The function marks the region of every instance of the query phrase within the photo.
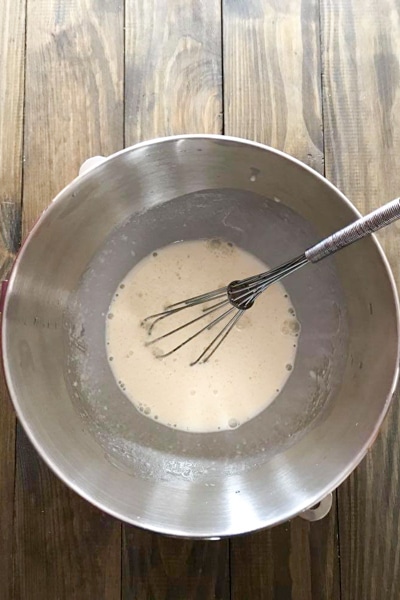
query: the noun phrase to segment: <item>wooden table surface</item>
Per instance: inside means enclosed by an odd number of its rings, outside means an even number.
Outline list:
[[[90,155],[106,155],[136,142],[158,136],[191,132],[224,133],[260,141],[292,154],[325,175],[364,212],[400,194],[400,2],[396,0],[124,0],[0,0],[0,273],[5,278],[20,244],[43,209],[77,173],[80,164]],[[98,511],[62,484],[38,457],[15,418],[5,387],[1,382],[0,433],[0,600],[15,600],[160,600],[400,600],[400,566],[399,525],[400,505],[399,462],[400,458],[399,402],[394,402],[379,438],[365,460],[336,493],[333,510],[323,521],[311,525],[300,519],[257,534],[214,542],[195,542],[167,539],[126,525]],[[399,225],[379,234],[399,283]]]

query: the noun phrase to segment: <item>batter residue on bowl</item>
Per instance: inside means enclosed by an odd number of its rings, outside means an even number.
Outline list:
[[[118,385],[141,413],[169,427],[192,432],[209,432],[236,428],[261,412],[273,401],[287,381],[294,364],[300,327],[289,297],[282,284],[273,284],[244,315],[211,359],[205,364],[190,366],[219,329],[204,333],[169,357],[158,359],[159,352],[171,349],[200,328],[198,323],[160,342],[158,347],[144,345],[149,339],[147,329],[141,324],[145,317],[163,310],[167,305],[225,285],[231,281],[267,270],[268,266],[247,252],[227,242],[219,240],[199,240],[172,244],[154,252],[139,262],[125,277],[114,294],[107,316],[106,333],[106,344],[109,363]],[[195,307],[168,318],[156,325],[153,335],[160,335],[201,314],[201,307]]]

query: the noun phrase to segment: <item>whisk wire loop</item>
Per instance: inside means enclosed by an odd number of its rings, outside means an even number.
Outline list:
[[[156,325],[162,320],[186,309],[195,307],[215,301],[217,302],[203,309],[202,314],[167,332],[149,340],[146,345],[153,345],[167,338],[229,306],[230,307],[186,339],[168,351],[157,355],[160,359],[171,355],[204,332],[211,330],[225,319],[229,319],[197,358],[191,362],[191,366],[207,362],[223,342],[238,322],[243,313],[252,306],[255,300],[268,286],[293,272],[308,262],[304,254],[295,259],[267,272],[230,283],[227,287],[217,289],[167,306],[164,311],[149,316],[143,322],[144,327],[149,322],[148,333],[150,337]]]
[[[175,329],[147,343],[152,344],[173,334],[217,311],[223,309],[230,304],[231,308],[226,310],[197,332],[171,350],[159,356],[165,357],[172,354],[202,333],[211,329],[229,317],[229,321],[221,329],[196,360],[191,365],[207,362],[235,326],[245,310],[249,309],[257,298],[261,294],[272,284],[279,281],[309,263],[315,263],[400,218],[400,198],[397,198],[360,218],[309,248],[301,255],[275,268],[263,273],[232,282],[227,286],[170,305],[164,311],[146,318],[144,324],[151,323],[148,329],[149,336],[158,322],[187,308],[191,308],[210,301],[221,300],[216,304],[205,308],[202,315]]]

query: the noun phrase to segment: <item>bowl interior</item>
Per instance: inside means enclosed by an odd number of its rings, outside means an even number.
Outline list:
[[[390,397],[397,370],[398,337],[396,296],[386,264],[374,239],[368,239],[316,265],[307,266],[284,281],[302,326],[294,371],[277,399],[260,415],[234,431],[203,434],[176,432],[141,415],[121,392],[109,368],[105,347],[105,314],[118,283],[137,262],[152,251],[174,241],[220,237],[229,240],[273,266],[296,256],[324,236],[354,219],[356,213],[338,191],[308,169],[274,151],[228,139],[190,137],[130,148],[68,186],[41,221],[21,254],[10,283],[3,328],[7,378],[18,413],[38,449],[59,475],[80,493],[112,514],[145,527],[178,535],[211,536],[238,533],[277,523],[308,507],[336,486],[360,460],[376,433]]]
[[[133,474],[139,472],[142,477],[165,480],[183,476],[192,481],[209,481],[211,472],[217,478],[241,472],[266,462],[298,441],[334,396],[343,377],[348,349],[347,311],[342,288],[333,261],[305,269],[284,281],[302,326],[294,370],[279,397],[268,409],[236,430],[202,435],[171,430],[139,413],[126,398],[116,383],[108,363],[105,348],[105,316],[115,289],[132,266],[156,249],[178,240],[223,238],[234,243],[274,266],[298,254],[318,237],[312,226],[284,204],[252,192],[232,189],[216,189],[196,192],[176,198],[134,215],[112,232],[103,247],[93,258],[69,302],[64,322],[64,331],[70,391],[76,405],[86,417],[87,424],[112,461]],[[176,299],[181,297],[176,289]]]

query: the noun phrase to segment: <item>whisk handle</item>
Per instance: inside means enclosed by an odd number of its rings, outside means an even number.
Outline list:
[[[354,222],[328,237],[307,250],[306,249],[305,255],[308,260],[315,263],[362,238],[386,226],[400,218],[400,197],[373,211],[367,215],[360,218]]]

